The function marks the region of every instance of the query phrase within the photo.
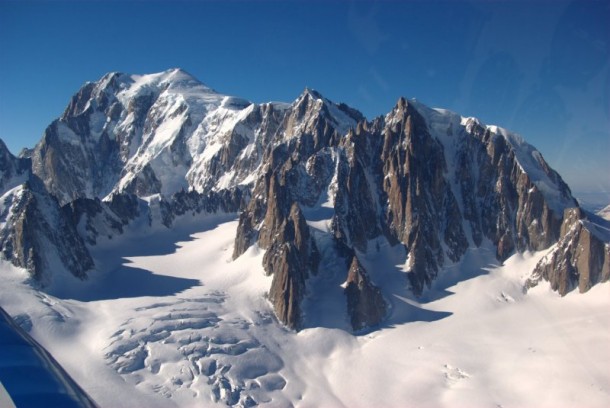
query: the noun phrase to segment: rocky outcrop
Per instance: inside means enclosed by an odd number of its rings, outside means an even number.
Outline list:
[[[387,311],[387,306],[378,287],[372,284],[365,269],[360,263],[357,256],[353,255],[344,292],[347,298],[347,310],[351,325],[354,331],[379,324],[385,318]]]
[[[64,269],[81,280],[87,277],[87,271],[93,267],[93,261],[84,243],[71,219],[62,211],[56,199],[48,194],[41,182],[33,178],[4,197],[0,218],[4,225],[0,232],[0,249],[4,258],[10,261],[17,266],[27,269],[35,280],[39,282],[44,286],[50,283],[52,276],[57,273],[57,269]]]
[[[492,132],[490,128],[483,128],[476,120],[469,120],[465,128],[473,137],[464,138],[459,153],[458,165],[465,218],[468,220],[473,233],[473,240],[479,245],[481,236],[486,237],[496,245],[498,260],[504,260],[515,251],[536,250],[547,248],[558,240],[564,209],[578,206],[567,186],[555,171],[551,169],[538,152],[514,135],[501,131]],[[541,187],[553,192],[547,198],[542,191]],[[481,204],[476,205],[477,198]],[[478,180],[476,186],[473,180]],[[473,173],[473,177],[466,176]]]
[[[248,191],[240,188],[229,189],[216,191],[212,191],[206,194],[199,193],[195,191],[181,191],[164,200],[165,201],[163,217],[163,224],[169,228],[173,225],[173,221],[181,216],[189,214],[194,215],[199,214],[228,213],[236,213],[244,209],[249,199],[249,195]]]
[[[475,119],[464,119],[449,112],[438,112],[417,103],[399,101],[392,114],[387,117],[383,156],[385,160],[384,188],[388,195],[388,222],[391,232],[408,248],[412,286],[416,294],[434,279],[439,268],[448,260],[452,262],[459,260],[469,245],[479,246],[485,237],[496,246],[497,257],[501,262],[516,251],[539,250],[550,247],[558,238],[564,209],[578,206],[567,186],[536,150],[519,137],[500,128],[483,126]]]
[[[176,220],[186,215],[193,216],[201,214],[228,213],[236,213],[245,207],[245,201],[247,197],[241,189],[217,191],[204,195],[194,191],[188,192],[182,191],[168,198],[157,196],[144,200],[133,194],[114,194],[107,200],[80,198],[61,208],[71,220],[73,224],[79,226],[79,233],[89,245],[97,245],[100,237],[111,239],[115,236],[123,234],[128,227],[141,219],[149,226],[161,226],[172,228]]]
[[[384,140],[381,154],[384,176],[383,188],[387,195],[386,221],[391,235],[408,247],[411,273],[409,277],[414,291],[419,294],[435,278],[446,257],[456,262],[463,254],[469,245],[462,227],[461,216],[458,205],[447,177],[447,165],[442,143],[430,134],[426,122],[416,109],[401,98],[392,112],[387,118],[383,136]]]
[[[71,218],[60,207],[56,199],[48,193],[43,183],[36,177],[31,174],[31,161],[27,158],[15,158],[0,139],[0,255],[15,265],[26,269],[34,279],[44,285],[50,283],[52,278],[50,270],[62,269],[81,279],[86,278],[87,271],[93,267],[93,262]]]
[[[128,226],[141,217],[147,218],[150,225],[150,208],[148,203],[134,195],[128,194],[117,194],[112,196],[109,200],[103,201],[97,198],[80,198],[62,207],[63,212],[71,219],[73,225],[77,226],[80,236],[84,238],[88,245],[95,245],[99,243],[100,238],[111,239],[116,236],[123,234]]]
[[[610,223],[605,220],[591,215],[587,216],[579,207],[566,210],[561,228],[561,238],[554,248],[537,264],[532,275],[526,283],[526,287],[530,288],[536,285],[542,280],[548,281],[552,289],[563,296],[577,287],[580,293],[586,292],[595,284],[608,281],[610,277]]]
[[[279,217],[273,220],[273,239],[266,242],[261,240],[261,244],[269,244],[263,259],[263,265],[267,273],[273,276],[269,297],[280,320],[290,328],[297,329],[301,327],[301,303],[305,295],[305,282],[309,275],[317,272],[319,257],[316,246],[310,235],[309,228],[297,203],[293,201],[287,214],[284,210],[286,202],[282,202],[281,199],[269,204],[268,214]],[[274,197],[281,197],[280,193]]]
[[[350,130],[345,138],[341,141],[333,187],[331,192],[334,196],[334,208],[335,212],[332,221],[332,230],[335,238],[342,247],[354,248],[364,252],[367,248],[368,241],[378,236],[383,232],[385,224],[382,210],[384,193],[380,186],[382,182],[379,157],[377,157],[379,140],[369,132],[366,123],[359,123],[355,130]]]
[[[12,155],[2,140],[0,140],[0,195],[26,180],[29,174],[30,166],[30,160],[26,158],[18,158]]]
[[[287,217],[283,219],[277,230],[277,236],[265,254],[263,264],[266,272],[273,275],[269,296],[279,320],[291,328],[296,329],[300,328],[302,323],[301,308],[301,303],[305,295],[305,282],[309,275],[317,272],[319,257],[316,246],[310,236],[308,227],[297,203],[293,203]]]
[[[515,136],[499,129],[483,127],[478,121],[471,119],[464,121],[455,114],[437,112],[417,103],[411,103],[401,98],[391,113],[381,120],[360,124],[341,141],[336,177],[333,228],[335,238],[348,247],[366,251],[366,242],[382,234],[391,242],[404,244],[408,252],[411,288],[418,295],[432,282],[443,264],[458,261],[470,245],[479,246],[485,238],[491,240],[496,246],[498,259],[502,261],[516,251],[545,249],[558,239],[563,209],[577,206],[567,186],[534,149]],[[553,197],[545,197],[540,186],[553,192]]]
[[[315,206],[327,188],[335,166],[336,155],[328,148],[339,143],[341,132],[349,129],[349,124],[355,124],[359,113],[334,104],[314,91],[306,90],[287,111],[275,137],[276,142],[264,153],[262,171],[257,180],[252,193],[252,199],[240,217],[234,248],[234,258],[238,257],[251,245],[256,243],[266,251],[263,262],[266,272],[273,275],[270,297],[279,320],[292,329],[302,327],[301,303],[305,295],[306,280],[310,274],[316,274],[319,261],[319,254],[300,206]]]

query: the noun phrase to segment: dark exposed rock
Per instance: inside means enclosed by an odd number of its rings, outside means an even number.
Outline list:
[[[462,227],[461,216],[457,202],[446,177],[447,167],[442,144],[430,135],[423,117],[409,104],[402,98],[387,119],[381,158],[384,163],[384,182],[383,186],[388,198],[386,214],[388,227],[392,235],[399,241],[404,243],[409,250],[411,274],[409,276],[413,290],[418,293],[435,278],[445,259],[442,243],[447,247],[446,255],[453,261],[458,260],[469,245]]]
[[[331,153],[324,150],[330,146],[340,142],[337,129],[339,120],[332,113],[333,109],[339,109],[314,91],[306,90],[287,113],[278,131],[280,142],[268,149],[263,158],[263,170],[254,187],[251,200],[246,210],[240,215],[233,256],[238,257],[255,242],[266,251],[263,262],[266,271],[274,276],[269,296],[279,319],[290,328],[298,328],[302,325],[300,305],[305,295],[305,282],[310,273],[316,273],[319,260],[319,254],[299,205],[315,206],[330,181],[334,165]],[[342,115],[353,116],[355,112],[343,111]]]
[[[131,220],[122,218],[112,211],[109,211],[109,206],[98,199],[80,198],[62,207],[63,212],[69,217],[73,225],[80,225],[83,219],[83,228],[80,232],[81,235],[89,245],[95,245],[101,233],[108,237],[123,233],[123,227]],[[100,227],[105,230],[100,231]]]
[[[365,269],[354,255],[350,266],[346,283],[345,294],[347,298],[347,306],[348,314],[353,330],[358,330],[379,324],[385,316],[387,311],[387,307],[379,288],[372,284]]]
[[[433,280],[446,262],[458,262],[470,245],[479,246],[486,238],[496,245],[498,260],[504,260],[516,251],[539,250],[552,245],[558,238],[564,208],[576,205],[566,185],[533,148],[519,140],[484,127],[475,120],[453,123],[451,116],[443,117],[446,134],[442,135],[434,112],[419,104],[412,104],[401,98],[391,113],[372,122],[361,122],[350,128],[343,127],[344,135],[337,137],[336,122],[329,117],[334,108],[315,91],[306,91],[291,107],[278,131],[283,136],[267,150],[263,158],[263,170],[255,185],[250,203],[240,218],[234,252],[236,258],[255,242],[263,249],[274,248],[265,257],[279,256],[281,265],[290,264],[291,251],[275,252],[274,242],[278,240],[291,203],[315,207],[325,192],[333,206],[331,229],[337,247],[346,256],[355,249],[366,252],[368,241],[383,235],[393,244],[402,243],[408,251],[409,281],[414,292],[419,295]],[[283,277],[292,276],[291,286],[284,280],[284,288],[293,293],[302,294],[301,274],[285,272]],[[557,199],[548,199],[537,184],[542,183],[557,191]],[[529,157],[534,157],[535,175],[530,175],[527,171]]]
[[[588,291],[595,284],[608,281],[610,277],[610,237],[608,233],[610,225],[607,221],[592,215],[588,217],[579,207],[565,210],[564,218],[561,228],[561,237],[555,248],[548,253],[536,266],[532,275],[525,285],[529,288],[535,286],[542,279],[550,282],[551,288],[563,296],[575,288],[581,293]]]
[[[139,216],[142,207],[141,200],[137,196],[130,194],[113,194],[109,201],[106,202],[109,208],[121,221],[123,225],[127,225],[132,220]]]
[[[279,319],[290,328],[297,329],[301,326],[301,303],[305,295],[305,282],[310,273],[316,273],[319,261],[319,255],[314,242],[311,238],[306,222],[297,203],[292,203],[289,214],[282,218],[281,224],[274,230],[276,234],[263,258],[263,265],[267,273],[273,275],[269,296]]]
[[[193,191],[182,191],[175,194],[170,199],[163,199],[163,224],[169,228],[173,223],[176,218],[189,213],[193,215],[202,213],[206,214],[221,213],[236,213],[245,208],[248,197],[247,193],[239,188],[234,189],[215,191],[204,194]]]
[[[559,238],[559,232],[564,208],[577,206],[568,188],[558,175],[540,157],[537,163],[538,167],[537,172],[542,172],[553,183],[562,204],[559,209],[554,209],[519,162],[516,151],[503,136],[492,133],[473,120],[469,120],[466,128],[472,136],[461,138],[457,163],[458,173],[465,219],[469,222],[475,244],[480,245],[481,237],[487,237],[496,245],[498,260],[504,260],[515,251],[536,250],[547,248]],[[523,147],[530,150],[526,155],[540,155],[530,146]]]
[[[23,185],[20,190],[14,192],[5,198],[4,208],[9,210],[0,215],[2,221],[6,223],[4,227],[0,232],[0,247],[3,256],[17,266],[27,269],[34,278],[43,285],[50,283],[51,277],[50,272],[60,268],[65,268],[68,272],[81,279],[85,279],[87,271],[93,267],[93,261],[71,218],[67,216],[60,208],[56,199],[48,194],[41,182],[34,178]]]
[[[366,152],[368,146],[364,145],[368,136],[361,133],[355,133],[350,132],[344,142],[347,152],[347,157],[341,154],[337,172],[337,186],[335,194],[335,213],[332,223],[332,227],[335,237],[345,245],[366,252],[368,240],[379,236],[382,231],[382,211],[380,210],[378,180],[369,180],[367,174],[368,170],[366,166],[367,161]]]
[[[48,194],[42,182],[36,177],[31,175],[31,161],[27,158],[15,158],[0,139],[0,195],[2,199],[0,206],[0,252],[3,257],[17,266],[27,269],[33,278],[44,284],[49,283],[51,279],[49,268],[62,268],[80,279],[86,278],[86,272],[93,267],[93,262],[81,238],[76,230],[76,223],[61,209],[56,199]]]
[[[28,158],[17,158],[12,155],[2,140],[0,140],[0,194],[17,185],[23,181],[20,179],[25,179],[29,173],[31,162]]]
[[[106,134],[102,134],[91,150],[84,150],[79,143],[79,138],[68,125],[77,126],[74,124],[56,120],[46,130],[42,139],[36,147],[32,155],[33,172],[45,182],[46,187],[50,193],[57,197],[61,204],[67,203],[77,198],[87,196],[88,191],[99,191],[100,195],[110,191],[104,184],[104,180],[110,174],[118,172],[119,163],[114,158],[112,152],[118,152],[118,146],[115,140],[111,140]]]
[[[102,201],[98,199],[80,198],[63,207],[64,212],[69,216],[74,225],[82,225],[81,235],[85,238],[88,244],[93,245],[97,244],[99,236],[111,238],[117,235],[123,234],[125,229],[138,218],[145,217],[149,225],[158,222],[168,228],[172,227],[176,219],[188,214],[192,215],[222,213],[236,213],[245,206],[245,199],[243,191],[239,189],[214,192],[205,195],[195,192],[180,192],[167,199],[162,197],[152,198],[147,202],[132,194],[113,194],[109,201]]]

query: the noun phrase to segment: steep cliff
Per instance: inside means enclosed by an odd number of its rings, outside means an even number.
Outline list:
[[[583,294],[595,284],[608,281],[610,277],[610,222],[586,213],[578,207],[566,210],[561,228],[561,237],[551,250],[536,266],[526,285],[528,288],[536,285],[542,280],[549,281],[552,289],[563,295],[576,288]]]

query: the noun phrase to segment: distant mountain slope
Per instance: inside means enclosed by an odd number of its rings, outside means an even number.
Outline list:
[[[610,221],[610,205],[607,206],[597,212],[597,215],[606,220]]]

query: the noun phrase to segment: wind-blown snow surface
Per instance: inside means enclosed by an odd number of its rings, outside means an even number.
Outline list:
[[[392,307],[387,322],[379,328],[354,336],[339,327],[347,327],[346,317],[327,309],[326,327],[311,328],[294,333],[279,326],[264,295],[270,284],[260,265],[263,253],[254,246],[236,261],[230,261],[236,224],[235,215],[217,215],[190,220],[172,231],[160,230],[150,235],[128,235],[93,247],[97,267],[85,288],[68,283],[52,290],[53,296],[36,290],[26,283],[27,273],[0,260],[4,281],[0,291],[0,304],[38,340],[101,407],[126,407],[209,406],[214,400],[221,404],[342,407],[467,406],[539,407],[608,406],[610,402],[610,297],[608,284],[595,285],[586,295],[571,293],[562,299],[543,283],[524,295],[521,285],[543,253],[514,255],[500,267],[491,249],[471,250],[460,263],[447,268],[423,298],[414,299],[405,288],[404,252],[382,240],[370,245],[371,253],[360,255],[372,278],[383,290]],[[341,279],[318,279],[311,284],[341,285]]]

